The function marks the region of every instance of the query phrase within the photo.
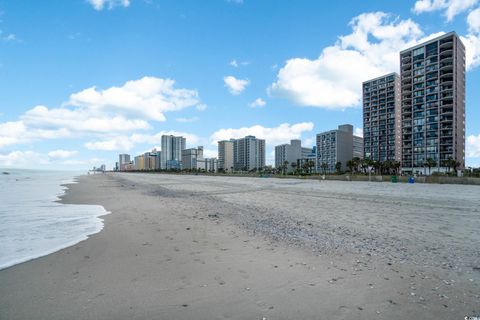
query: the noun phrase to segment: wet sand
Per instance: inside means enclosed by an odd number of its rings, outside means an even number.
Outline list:
[[[62,202],[78,204],[100,204],[113,213],[105,216],[105,228],[85,241],[47,256],[0,271],[0,319],[328,319],[458,319],[480,313],[480,190],[479,186],[374,183],[219,177],[153,174],[107,174],[81,177],[79,184],[71,184]]]

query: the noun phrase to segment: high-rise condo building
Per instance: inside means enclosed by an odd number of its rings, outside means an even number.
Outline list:
[[[445,171],[449,167],[448,160],[452,159],[460,163],[459,169],[463,169],[465,164],[465,47],[455,32],[452,32],[400,52],[401,71],[402,119],[402,171],[413,173],[420,172],[425,173],[425,162],[430,158],[434,160],[436,164],[432,171]]]
[[[338,126],[338,129],[332,130],[317,134],[316,139],[317,165],[317,172],[324,172],[331,173],[336,171],[336,163],[341,161],[341,170],[345,170],[347,161],[352,160],[354,152],[354,143],[353,126],[348,124]],[[356,137],[360,139],[362,137]]]
[[[265,140],[261,139],[258,139],[254,136],[246,136],[246,137],[239,139],[234,140],[234,170],[250,171],[251,170],[264,168],[265,164]]]
[[[161,140],[161,162],[160,160],[161,169],[181,169],[182,152],[185,148],[186,143],[186,139],[180,136],[166,135],[162,135]]]
[[[223,170],[227,172],[231,172],[233,170],[234,164],[234,159],[233,161],[234,153],[233,149],[234,143],[234,139],[230,139],[232,140],[228,140],[218,141],[218,168],[219,170]]]
[[[364,134],[363,141],[364,157],[376,161],[401,161],[401,114],[400,91],[400,76],[396,73],[392,73],[367,81],[363,83],[363,128]]]
[[[128,154],[120,154],[119,157],[119,170],[121,171],[125,171],[125,166],[128,164],[130,164],[130,155]]]

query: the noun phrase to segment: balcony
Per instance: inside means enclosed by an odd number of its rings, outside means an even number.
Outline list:
[[[447,50],[453,49],[453,40],[451,39],[450,39],[446,40],[447,41],[441,43],[439,47],[440,48],[440,52]]]
[[[453,62],[442,62],[440,65],[440,69],[441,71],[446,70],[453,70]]]
[[[447,58],[449,58],[453,56],[453,50],[451,49],[446,49],[448,50],[441,51],[439,56],[440,58],[440,60]]]
[[[442,107],[441,110],[441,115],[453,115],[453,107]]]
[[[441,136],[442,138],[447,137],[452,137],[453,135],[453,130],[442,130],[441,132]]]
[[[453,116],[451,115],[443,115],[441,116],[440,117],[440,122],[452,122],[453,120]]]

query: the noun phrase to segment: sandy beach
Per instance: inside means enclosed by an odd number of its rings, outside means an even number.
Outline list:
[[[480,315],[480,190],[479,186],[320,181],[289,179],[237,178],[184,175],[114,173],[79,177],[79,184],[72,184],[62,199],[62,203],[103,205],[111,213],[104,216],[105,226],[102,231],[75,245],[52,254],[0,271],[0,319],[324,319],[462,319],[466,316]]]

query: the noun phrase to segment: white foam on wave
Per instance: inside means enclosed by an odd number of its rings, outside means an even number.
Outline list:
[[[0,270],[14,265],[23,262],[46,255],[75,244],[86,239],[91,235],[97,233],[103,229],[103,221],[100,217],[109,213],[100,205],[77,205],[63,204],[56,202],[65,192],[67,188],[61,184],[76,183],[78,174],[70,172],[55,172],[10,170],[10,175],[0,175],[0,238]]]

